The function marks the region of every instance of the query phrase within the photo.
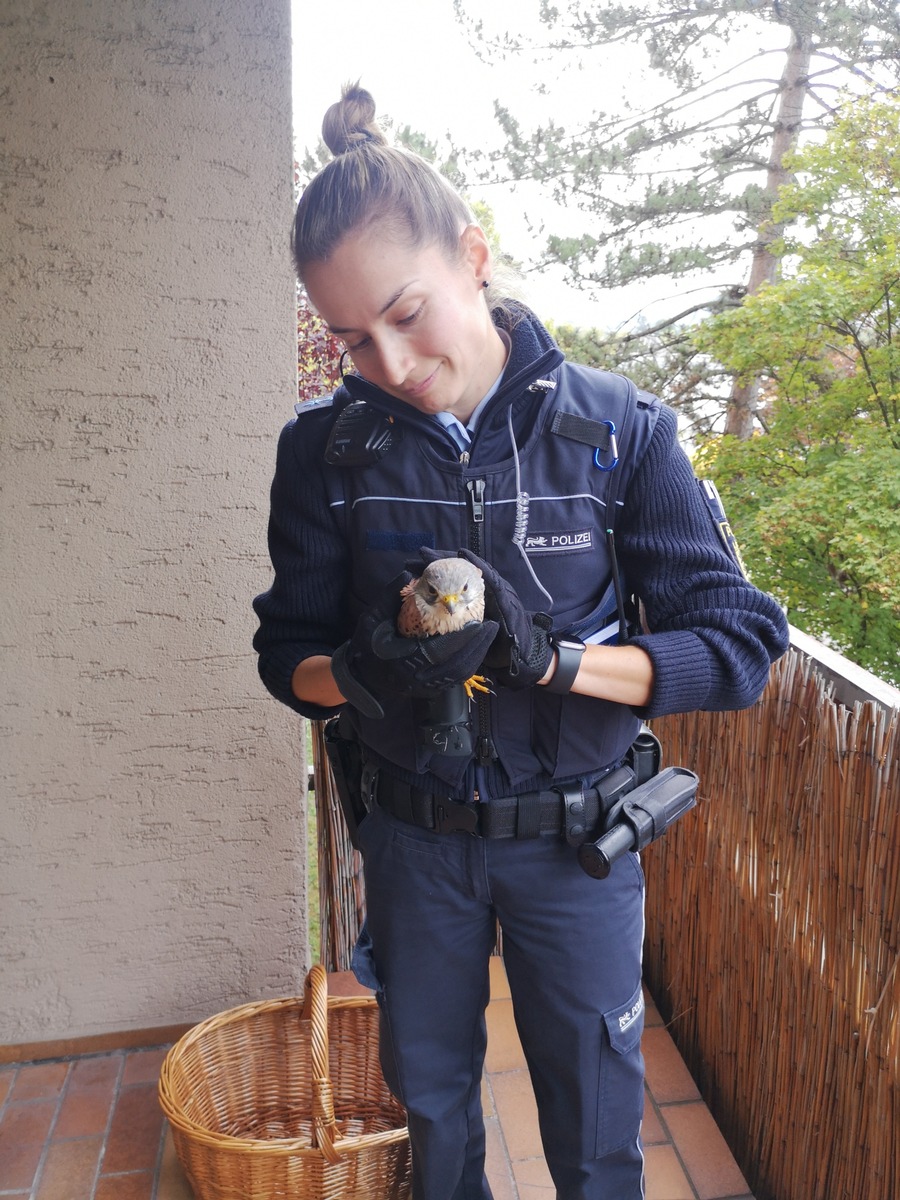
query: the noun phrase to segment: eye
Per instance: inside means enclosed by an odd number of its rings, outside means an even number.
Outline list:
[[[402,326],[412,326],[420,317],[424,308],[424,303],[412,314],[399,320],[398,324]]]
[[[364,349],[368,346],[370,339],[366,337],[355,344],[345,343],[351,354],[356,353]]]
[[[433,600],[437,599],[439,594],[438,589],[431,585],[429,585],[428,590],[429,599]]]

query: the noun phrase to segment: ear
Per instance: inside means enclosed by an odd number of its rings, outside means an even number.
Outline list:
[[[465,227],[460,235],[460,247],[463,263],[466,268],[471,270],[478,286],[482,286],[482,280],[490,281],[492,269],[492,253],[485,234],[481,227],[475,224],[470,224]]]

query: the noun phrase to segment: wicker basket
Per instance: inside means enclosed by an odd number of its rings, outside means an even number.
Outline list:
[[[405,1111],[388,1092],[378,1062],[378,1012],[374,998],[328,998],[325,968],[314,965],[306,981],[305,996],[252,1003],[221,1013],[190,1030],[169,1052],[162,1067],[159,1086],[160,1103],[172,1129],[175,1148],[198,1200],[404,1200],[410,1195],[410,1156]]]

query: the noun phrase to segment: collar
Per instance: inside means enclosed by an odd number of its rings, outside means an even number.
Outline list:
[[[483,426],[537,380],[559,367],[564,357],[551,336],[533,312],[519,302],[511,301],[504,310],[494,315],[495,324],[505,340],[509,340],[510,350],[505,368],[494,393],[486,396],[479,406],[478,423]],[[450,435],[432,418],[384,392],[358,375],[352,374],[344,377],[342,386],[335,395],[336,401],[363,400],[379,411],[417,428],[442,441]]]

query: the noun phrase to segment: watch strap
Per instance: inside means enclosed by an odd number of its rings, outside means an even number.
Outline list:
[[[551,639],[551,645],[557,656],[557,664],[553,675],[545,686],[549,692],[559,694],[568,694],[571,690],[580,667],[582,657],[585,651],[585,643],[573,638],[559,639]]]

